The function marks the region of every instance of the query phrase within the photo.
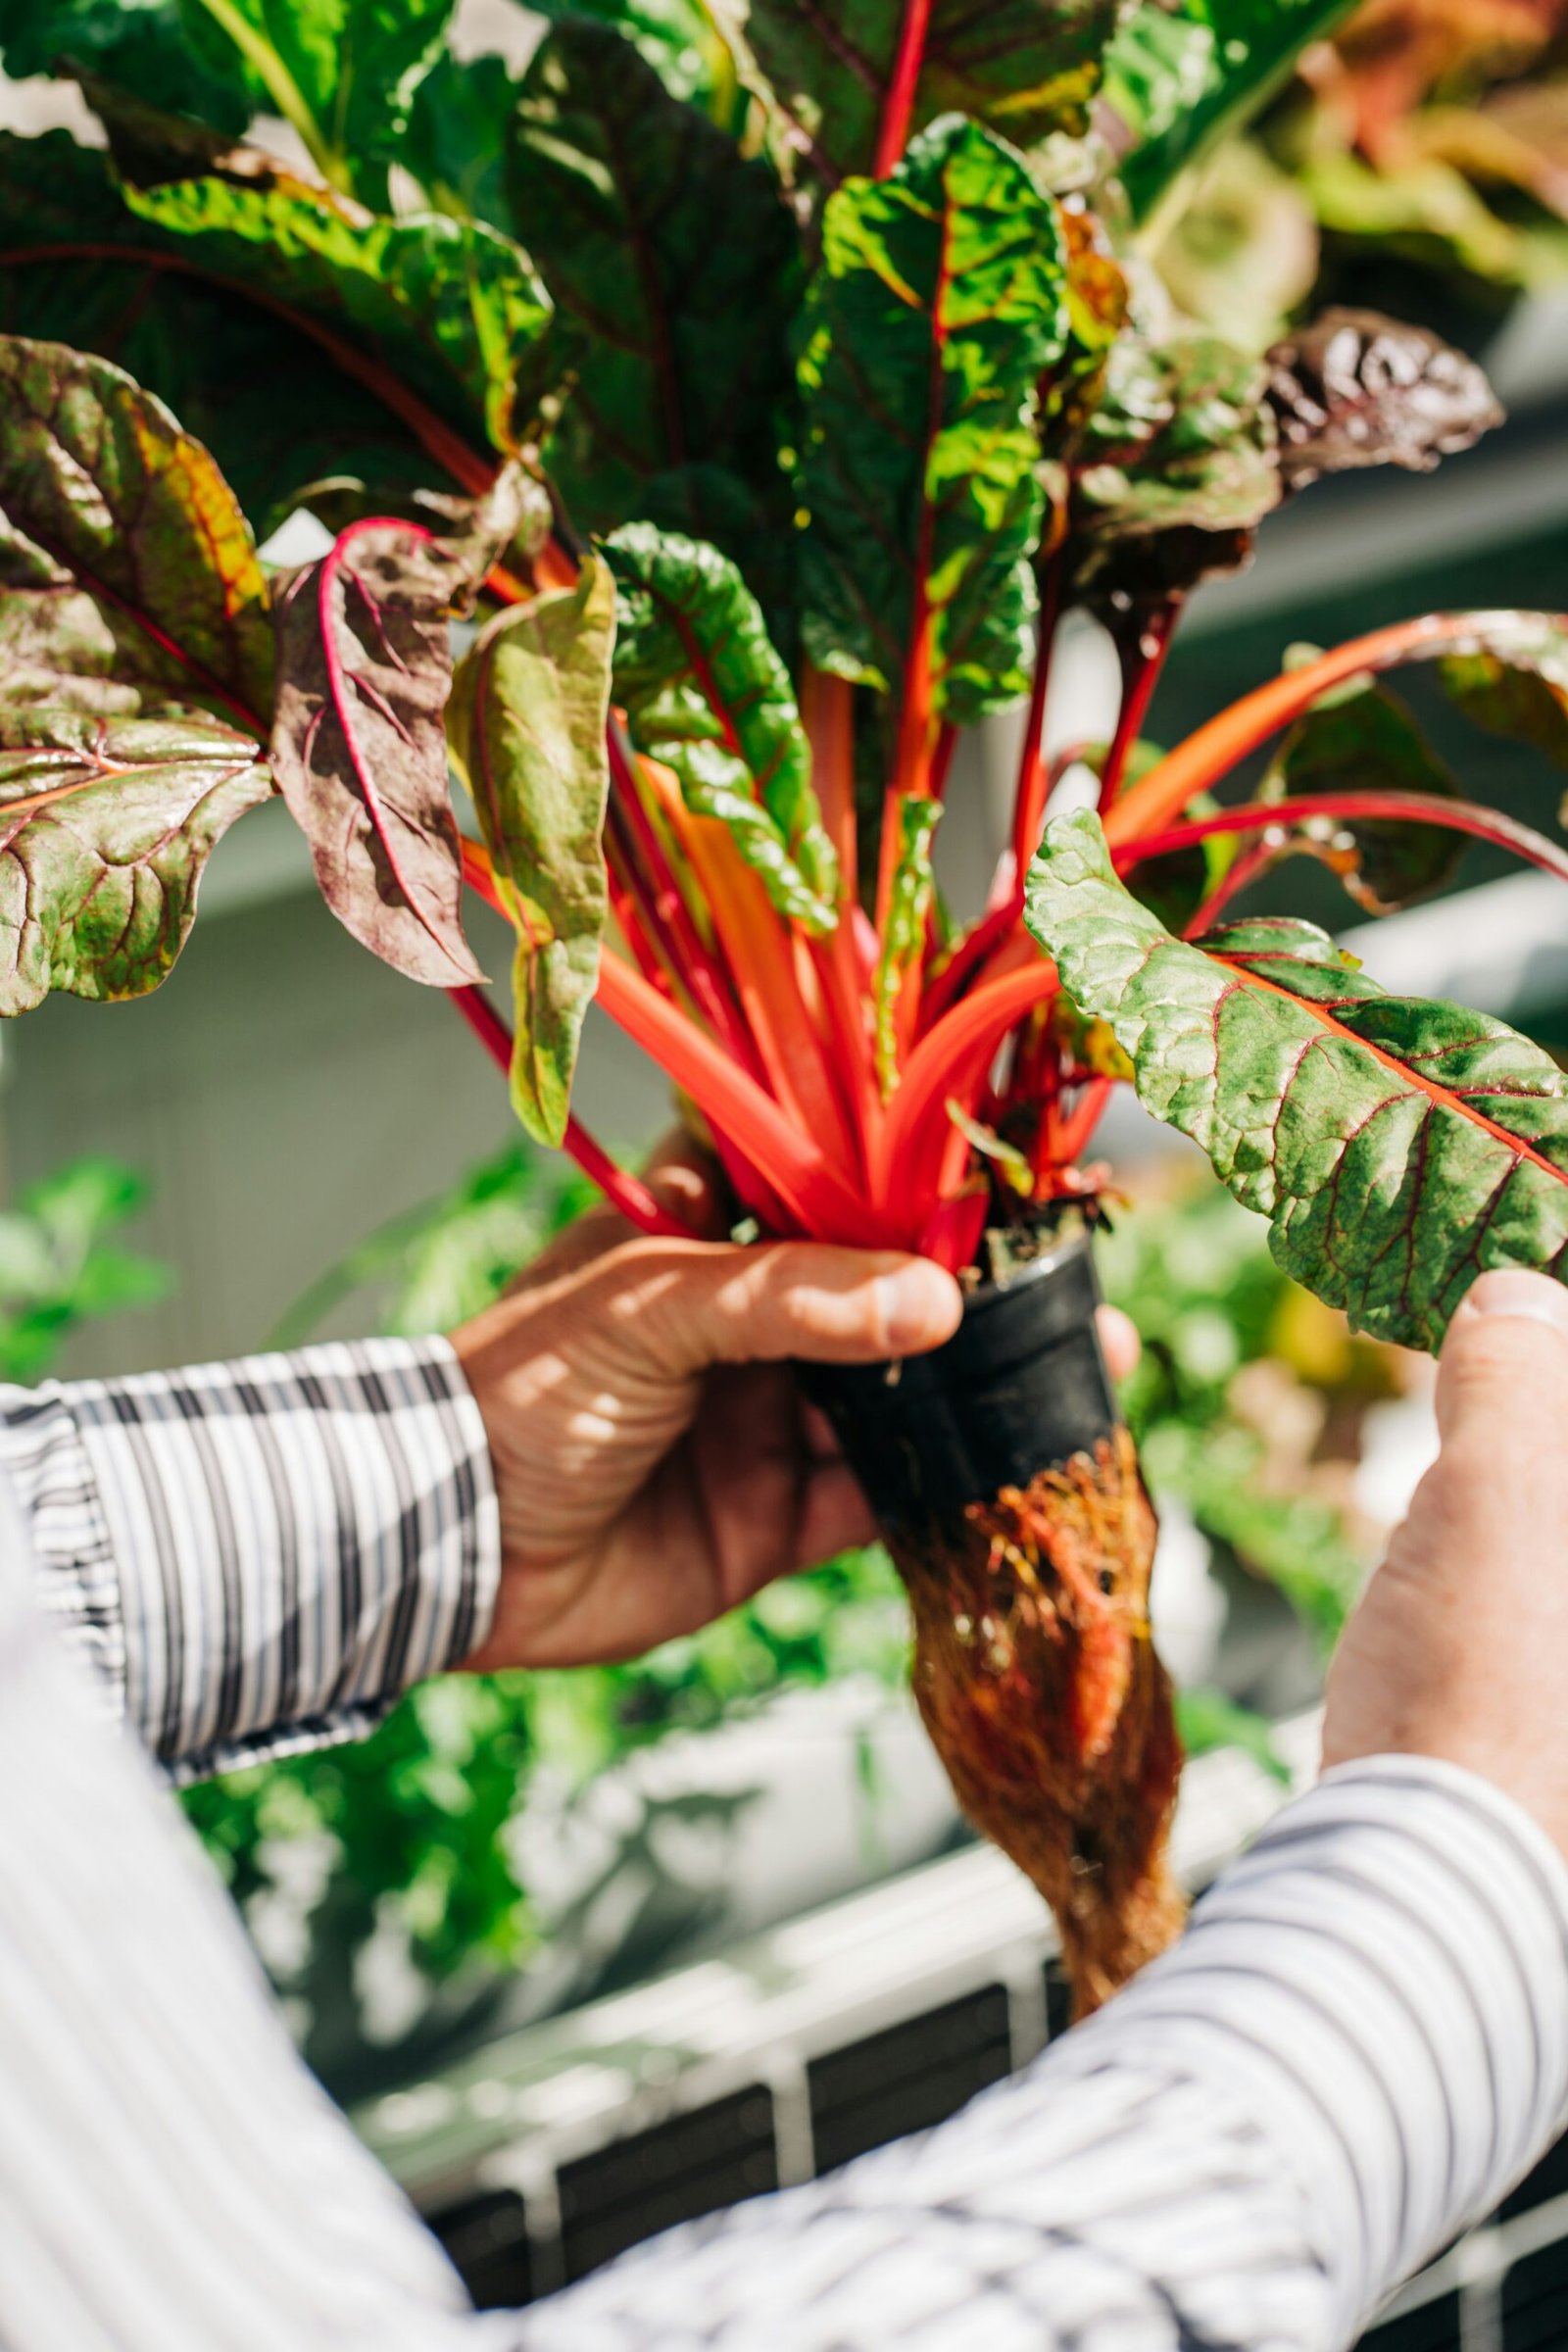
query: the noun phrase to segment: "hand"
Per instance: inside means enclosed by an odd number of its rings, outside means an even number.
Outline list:
[[[695,1629],[745,1600],[770,1579],[872,1539],[874,1522],[821,1417],[802,1403],[787,1358],[862,1361],[926,1350],[951,1335],[961,1310],[957,1283],[928,1260],[803,1243],[751,1247],[626,1238],[629,1228],[606,1208],[583,1217],[528,1270],[513,1294],[454,1336],[454,1345],[486,1423],[502,1514],[503,1577],[492,1634],[466,1664],[474,1671],[620,1660]],[[716,1203],[700,1166],[667,1156],[646,1180],[698,1232],[714,1229]],[[1102,1335],[1113,1369],[1130,1369],[1138,1345],[1126,1320],[1107,1311]]]
[[[1480,1276],[1453,1318],[1443,1350],[1436,1393],[1441,1450],[1346,1632],[1328,1679],[1324,1765],[1390,1750],[1432,1755],[1468,1767],[1517,1798],[1568,1853],[1568,1290],[1543,1275],[1506,1269]]]

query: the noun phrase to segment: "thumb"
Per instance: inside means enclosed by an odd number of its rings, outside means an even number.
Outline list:
[[[1544,1274],[1512,1268],[1484,1272],[1473,1285],[1453,1316],[1441,1354],[1435,1406],[1444,1446],[1496,1444],[1511,1450],[1535,1442],[1538,1426],[1549,1432],[1548,1444],[1558,1444],[1568,1411],[1568,1288]]]
[[[626,1335],[667,1374],[686,1378],[713,1364],[803,1358],[844,1362],[866,1362],[926,1351],[952,1335],[962,1315],[961,1292],[953,1277],[931,1261],[898,1252],[853,1250],[809,1243],[782,1243],[758,1247],[655,1245],[639,1246],[645,1261],[635,1285],[614,1303],[626,1319]]]

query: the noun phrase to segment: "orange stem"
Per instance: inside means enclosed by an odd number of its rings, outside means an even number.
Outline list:
[[[1373,631],[1255,689],[1196,731],[1116,801],[1103,817],[1106,841],[1120,849],[1171,822],[1198,793],[1210,787],[1334,685],[1361,672],[1383,670],[1407,660],[1427,658],[1460,647],[1475,627],[1472,615],[1439,613]]]

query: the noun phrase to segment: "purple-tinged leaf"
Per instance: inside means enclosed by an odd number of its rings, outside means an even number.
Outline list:
[[[271,783],[257,742],[204,717],[101,717],[76,711],[10,709],[0,718],[0,1016],[24,1013],[53,990],[104,1002],[135,997],[158,985],[177,956],[194,917],[197,881],[208,854],[230,822],[270,795]]]
[[[1484,1269],[1506,1264],[1568,1273],[1568,1078],[1547,1054],[1495,1019],[1447,1003],[1388,995],[1315,925],[1278,918],[1231,925],[1194,946],[1174,939],[1117,880],[1098,819],[1085,811],[1054,822],[1030,872],[1027,921],[1081,1009],[1105,1018],[1133,1063],[1144,1105],[1200,1143],[1236,1198],[1269,1218],[1271,1250],[1283,1269],[1349,1315],[1351,1326],[1401,1344],[1435,1348],[1471,1281]]]
[[[1273,347],[1268,355],[1269,400],[1278,426],[1280,473],[1288,489],[1298,489],[1325,474],[1382,465],[1430,471],[1443,457],[1464,450],[1502,420],[1501,411],[1480,367],[1426,328],[1402,323],[1371,311],[1333,308]]]
[[[279,600],[279,684],[271,755],[280,789],[311,846],[317,878],[329,906],[354,936],[394,968],[431,986],[456,987],[482,979],[463,933],[459,839],[449,798],[444,715],[452,675],[449,618],[470,594],[474,568],[429,532],[405,522],[371,518],[349,527],[326,557],[296,574]]]
[[[245,727],[263,727],[272,700],[272,647],[266,582],[244,515],[214,461],[157,400],[112,364],[55,344],[0,336],[0,666],[7,702],[115,713],[199,704]]]
[[[596,989],[609,900],[603,835],[609,777],[606,738],[614,621],[614,582],[606,564],[588,562],[574,589],[543,595],[491,620],[458,670],[450,712],[451,754],[471,798],[518,936],[514,975],[516,1011],[511,1094],[520,1121],[535,1139],[558,1146],[565,1131],[581,1024]]]

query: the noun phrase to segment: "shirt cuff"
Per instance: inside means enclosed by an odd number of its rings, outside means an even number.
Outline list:
[[[1568,2123],[1568,1864],[1517,1803],[1473,1774],[1435,1759],[1390,1754],[1340,1767],[1281,1813],[1199,1904],[1186,1937],[1062,2049],[1065,2075],[1113,2044],[1118,2064],[1161,2064],[1228,2098],[1300,2202],[1305,2237],[1330,2287],[1337,2341],[1349,2341],[1392,2288],[1496,2203]]]
[[[172,1372],[0,1393],[0,1449],[27,1515],[46,1611],[95,1669],[109,1705],[182,1783],[367,1730],[414,1683],[461,1662],[488,1634],[501,1573],[499,1520],[483,1420],[448,1343],[439,1339],[339,1344]]]

